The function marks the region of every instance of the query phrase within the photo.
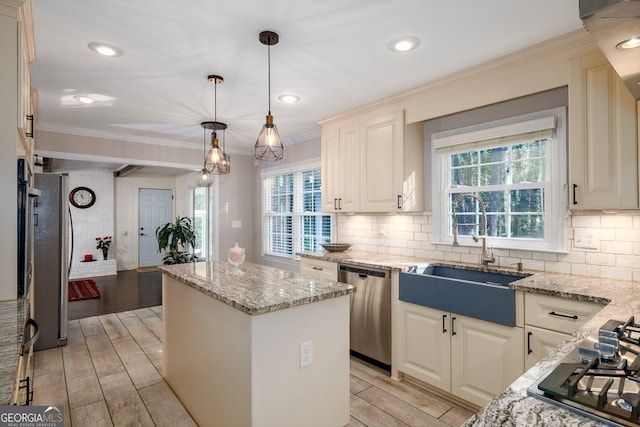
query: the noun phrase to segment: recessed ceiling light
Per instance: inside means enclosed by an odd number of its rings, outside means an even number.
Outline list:
[[[87,45],[91,50],[104,56],[120,56],[125,53],[119,48],[115,46],[103,43],[92,42]]]
[[[391,51],[396,52],[405,52],[416,49],[420,45],[420,41],[418,38],[410,36],[403,37],[397,38],[389,42],[387,46]]]
[[[283,94],[278,97],[278,98],[281,102],[288,103],[295,103],[300,101],[301,99],[299,96],[291,94]]]
[[[636,37],[634,37],[623,41],[617,44],[616,48],[621,50],[628,49],[636,48],[640,47],[640,36]]]
[[[95,102],[95,100],[87,96],[77,95],[72,98],[74,98],[80,102],[84,104],[91,104]]]

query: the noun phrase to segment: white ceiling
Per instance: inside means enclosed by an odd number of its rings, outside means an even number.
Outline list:
[[[226,139],[228,152],[250,154],[267,112],[267,48],[258,41],[258,34],[265,29],[278,32],[281,42],[271,48],[272,114],[284,141],[294,141],[319,132],[318,119],[392,94],[580,28],[577,0],[181,0],[33,0],[36,42],[36,60],[31,64],[32,84],[39,89],[39,129],[100,134],[127,140],[157,138],[199,148],[204,140],[200,122],[214,119],[214,87],[206,80],[209,73],[224,76],[224,83],[218,86],[217,119],[228,124]],[[386,48],[389,40],[406,35],[418,37],[422,44],[412,52],[394,53]],[[86,48],[93,41],[116,45],[126,53],[119,57],[103,57]],[[102,95],[112,100],[85,105],[73,100],[73,95]],[[276,96],[290,92],[303,98],[298,104],[282,104]]]

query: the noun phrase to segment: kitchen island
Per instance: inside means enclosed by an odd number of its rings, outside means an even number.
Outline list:
[[[195,421],[202,426],[341,426],[349,423],[349,295],[355,290],[352,286],[333,281],[314,278],[265,266],[248,263],[242,264],[238,270],[229,263],[215,262],[163,266],[163,376]],[[301,344],[305,344],[312,364],[302,368]]]

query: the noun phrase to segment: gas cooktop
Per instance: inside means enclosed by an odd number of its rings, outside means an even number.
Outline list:
[[[626,321],[609,320],[599,330],[597,336],[587,338],[558,364],[549,370],[527,390],[529,395],[573,411],[609,425],[640,426],[640,326],[635,323],[634,316]]]

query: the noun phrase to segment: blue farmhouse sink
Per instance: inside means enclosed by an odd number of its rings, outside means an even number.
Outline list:
[[[399,289],[399,298],[403,301],[471,317],[508,326],[515,326],[515,291],[508,287],[509,283],[530,275],[526,273],[505,274],[496,272],[471,270],[460,267],[456,267],[433,264],[416,273],[400,272]]]

